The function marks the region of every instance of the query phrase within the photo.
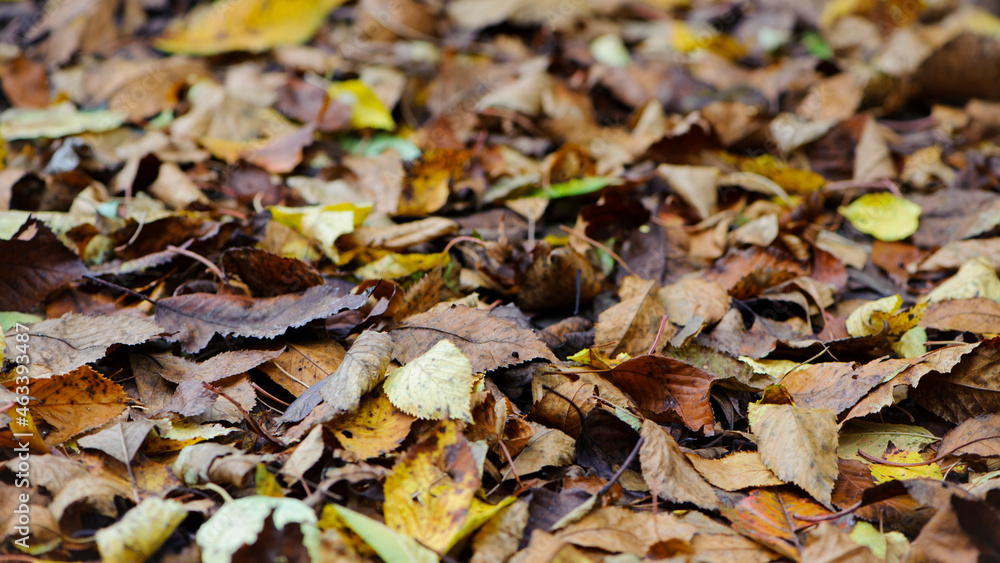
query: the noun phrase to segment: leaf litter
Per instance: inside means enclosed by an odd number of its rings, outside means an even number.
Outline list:
[[[809,4],[749,1],[513,2],[494,0],[128,2],[97,0],[83,10],[69,2],[10,2],[0,9],[0,381],[0,506],[0,557],[62,561],[635,561],[942,561],[1000,559],[998,514],[1000,292],[999,17],[980,2],[845,1]]]

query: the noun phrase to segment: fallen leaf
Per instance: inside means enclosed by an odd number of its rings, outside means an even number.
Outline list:
[[[812,496],[826,506],[831,506],[831,494],[837,474],[837,426],[834,412],[826,409],[815,409],[784,404],[763,404],[751,403],[749,410],[750,427],[756,437],[762,461],[779,479],[797,484]]]
[[[54,290],[87,274],[87,269],[79,257],[63,245],[46,225],[35,219],[28,219],[16,232],[10,240],[0,240],[0,310],[26,311],[36,306],[40,300]]]
[[[687,458],[698,472],[713,486],[729,491],[781,485],[785,483],[779,479],[764,465],[758,452],[737,452],[718,459],[706,459],[694,454],[687,454]]]
[[[117,345],[137,345],[163,333],[163,329],[155,323],[143,317],[102,315],[81,315],[69,313],[59,318],[42,321],[31,325],[29,332],[32,341],[30,349],[31,363],[28,367],[29,376],[36,379],[47,378],[68,373],[80,367],[103,358],[111,348]]]
[[[649,352],[657,333],[664,311],[657,298],[656,285],[652,280],[641,280],[630,275],[623,280],[619,292],[621,302],[603,311],[595,325],[595,341],[603,343],[615,343],[608,355],[616,356],[620,353],[636,356]],[[665,343],[673,334],[673,326],[669,325],[661,336],[660,344]]]
[[[454,305],[439,312],[429,312],[410,316],[389,333],[397,343],[396,357],[405,364],[428,351],[442,339],[448,338],[471,361],[473,373],[482,373],[539,358],[555,361],[555,357],[544,343],[530,330],[518,327],[515,323],[482,310]]]
[[[283,553],[299,553],[301,557],[308,557],[315,560],[319,556],[320,544],[320,535],[315,514],[305,503],[297,499],[254,496],[228,501],[200,528],[195,538],[205,562],[230,561],[242,548],[255,545],[262,534],[274,533],[265,530],[272,525],[279,538],[276,542],[267,544],[261,555]],[[298,527],[298,534],[291,533],[290,526]]]
[[[732,524],[734,529],[744,535],[762,543],[782,555],[795,560],[800,558],[800,543],[796,534],[799,529],[811,523],[795,518],[799,516],[813,517],[829,515],[830,511],[808,498],[783,489],[771,490],[758,488],[732,508],[723,507],[722,513]]]
[[[129,561],[148,558],[154,554],[187,516],[188,512],[184,505],[174,500],[163,500],[156,497],[152,497],[144,500],[120,520],[112,525],[97,531],[95,539],[102,558],[106,560]]]
[[[386,478],[385,487],[386,504],[385,517],[387,526],[417,540],[422,544],[436,551],[448,551],[460,538],[460,532],[480,483],[479,474],[470,447],[454,423],[441,423],[434,431],[409,448]]]
[[[300,326],[312,320],[325,317],[344,310],[361,308],[366,302],[371,290],[355,295],[337,296],[337,287],[323,285],[310,288],[299,294],[289,294],[277,297],[256,299],[242,296],[197,293],[162,299],[157,302],[156,322],[168,331],[175,332],[185,351],[190,353],[202,350],[215,334],[244,336],[260,338],[273,338],[282,334],[290,328]]]
[[[124,123],[125,116],[119,113],[105,110],[79,111],[72,103],[67,101],[44,109],[23,109],[13,108],[0,113],[0,136],[8,141],[20,139],[57,138],[88,132],[99,133],[116,129]]]
[[[119,421],[115,424],[97,433],[79,438],[77,442],[81,447],[101,450],[124,464],[130,463],[147,437],[154,424],[151,420],[140,420],[125,422]]]
[[[83,366],[65,374],[46,379],[37,380],[29,386],[29,393],[39,404],[31,406],[31,412],[43,419],[54,427],[55,431],[46,436],[47,444],[58,444],[85,431],[98,427],[120,414],[130,402],[121,386],[87,366]]]
[[[362,459],[374,458],[395,450],[409,434],[412,426],[416,418],[401,411],[392,404],[384,393],[369,395],[363,399],[357,410],[330,423],[331,428],[344,448]]]
[[[324,0],[320,2],[300,1],[277,5],[261,0],[235,0],[230,2],[201,6],[189,13],[186,18],[173,21],[155,42],[155,46],[163,51],[196,55],[211,55],[232,51],[262,52],[280,45],[291,45],[305,42],[314,35],[330,12],[340,4],[343,0]]]
[[[645,355],[628,360],[613,368],[607,377],[619,388],[626,393],[641,407],[656,413],[662,413],[669,410],[679,414],[687,427],[710,435],[714,433],[714,419],[709,402],[709,391],[715,376],[703,370],[680,361],[660,356]]]
[[[401,410],[418,418],[431,420],[456,419],[471,423],[471,396],[473,381],[472,365],[460,349],[444,338],[421,356],[407,362],[404,366],[394,371],[386,378],[385,391],[390,401]]]
[[[641,435],[645,440],[640,450],[639,456],[642,466],[644,479],[654,493],[666,501],[680,503],[689,502],[708,510],[714,510],[719,506],[719,502],[712,489],[695,469],[681,451],[674,438],[656,423],[648,420],[643,422]]]
[[[890,193],[882,192],[864,195],[845,207],[839,208],[839,212],[856,228],[863,233],[869,234],[882,241],[898,241],[908,237],[917,231],[919,217],[922,211],[919,205]]]

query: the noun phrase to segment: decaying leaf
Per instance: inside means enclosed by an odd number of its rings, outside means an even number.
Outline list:
[[[458,306],[452,306],[441,311],[418,314],[408,318],[397,328],[390,333],[397,344],[396,357],[405,364],[428,351],[441,340],[449,338],[452,342],[468,359],[474,372],[479,373],[525,362],[535,358],[555,359],[551,352],[531,330],[520,328],[512,322],[482,310]]]
[[[164,299],[157,303],[156,322],[165,329],[176,333],[184,350],[190,353],[203,349],[215,334],[255,337],[260,338],[274,338],[292,327],[300,326],[312,320],[325,317],[344,310],[360,308],[367,300],[370,290],[358,295],[348,295],[337,297],[338,289],[324,285],[311,288],[299,294],[257,299],[236,296],[198,293]]]
[[[643,476],[652,491],[665,500],[673,502],[690,502],[700,507],[711,510],[718,507],[718,501],[711,488],[685,457],[674,439],[656,423],[646,420],[643,425],[641,434],[645,441],[640,451],[640,459],[643,469]]]
[[[757,439],[762,461],[780,479],[797,484],[825,506],[830,506],[833,483],[837,475],[837,430],[834,411],[802,407],[785,404],[751,404],[749,411],[750,427]]]

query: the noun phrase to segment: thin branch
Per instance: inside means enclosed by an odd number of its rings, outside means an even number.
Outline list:
[[[195,260],[205,265],[222,282],[227,283],[227,279],[223,272],[213,263],[206,258],[198,254],[186,249],[176,247],[172,245],[168,245],[165,249],[171,252],[182,255]]]
[[[561,229],[605,251],[624,269],[631,275],[641,279],[641,277],[615,252],[605,245],[597,241],[578,231],[564,225],[560,225]]]
[[[246,421],[252,431],[262,437],[270,444],[276,447],[284,448],[284,445],[258,424],[240,404],[222,390],[204,381],[202,384],[204,388],[223,397],[236,407]]]

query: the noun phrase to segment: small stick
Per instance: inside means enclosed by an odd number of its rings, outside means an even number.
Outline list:
[[[258,424],[240,404],[222,390],[204,381],[202,384],[204,388],[223,397],[235,406],[244,418],[252,431],[265,439],[269,444],[281,448],[285,447],[280,442]]]
[[[615,252],[605,245],[593,239],[582,233],[564,225],[560,225],[561,229],[605,251],[624,269],[631,275],[640,278],[636,272]]]
[[[219,278],[220,281],[227,283],[227,278],[219,268],[213,263],[204,257],[189,250],[176,247],[172,245],[167,245],[166,250],[188,257],[202,263]]]
[[[900,462],[896,462],[873,456],[858,449],[858,455],[867,460],[882,465],[897,467],[916,467],[928,465],[940,461],[952,453],[977,442],[993,439],[999,439],[1000,435],[993,435],[982,437],[969,441],[935,457],[921,462],[906,463]]]
[[[656,350],[668,319],[668,315],[664,314],[661,320],[658,331],[656,335],[653,343],[647,355],[653,355]]]
[[[614,485],[638,454],[641,447],[644,443],[644,437],[640,436],[632,451],[620,467],[608,482],[598,491],[597,496],[602,497]]]

